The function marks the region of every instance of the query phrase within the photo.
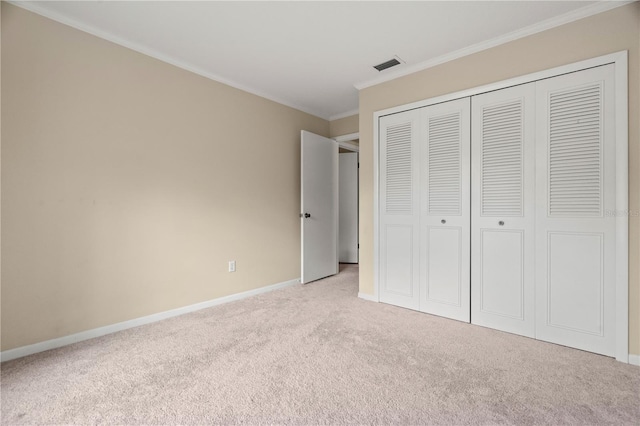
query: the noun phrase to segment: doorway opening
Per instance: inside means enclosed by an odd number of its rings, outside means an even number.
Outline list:
[[[359,264],[359,258],[359,145],[359,132],[334,138],[339,146],[339,195],[338,256],[341,267],[346,264]]]

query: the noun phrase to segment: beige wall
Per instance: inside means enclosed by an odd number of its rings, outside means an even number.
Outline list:
[[[328,137],[329,122],[207,79],[2,2],[2,351],[299,277],[299,133],[302,128]],[[227,273],[228,260],[237,260],[237,273]]]
[[[354,115],[331,121],[330,120],[329,127],[330,137],[335,137],[359,132],[359,115]]]
[[[629,50],[629,116],[630,210],[638,212],[640,208],[640,86],[639,58],[640,54],[640,2],[632,4],[518,40],[360,91],[360,245],[360,292],[373,294],[373,113],[380,110],[494,82],[622,50]],[[640,355],[640,219],[637,215],[630,217],[630,292],[629,296],[630,312],[629,330],[630,334],[630,353]]]

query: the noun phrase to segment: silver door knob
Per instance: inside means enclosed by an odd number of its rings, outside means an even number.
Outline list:
[[[499,226],[504,226],[505,222],[504,221],[500,221],[498,222]]]
[[[441,224],[446,224],[446,220],[444,219],[442,219],[441,222]]]

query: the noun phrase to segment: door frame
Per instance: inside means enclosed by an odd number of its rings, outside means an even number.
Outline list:
[[[332,138],[338,143],[339,147],[354,152],[359,152],[359,145],[352,142],[359,139],[359,132],[343,135]]]
[[[629,196],[628,175],[628,50],[614,53],[545,70],[473,88],[374,112],[373,121],[373,164],[374,182],[373,195],[374,209],[373,213],[374,277],[374,296],[366,299],[379,302],[380,268],[379,191],[380,185],[379,156],[379,119],[384,116],[422,107],[519,85],[599,66],[613,64],[615,69],[615,117],[616,145],[616,211],[611,213],[615,214],[616,232],[616,281],[615,285],[616,301],[616,317],[615,356],[617,361],[629,363],[628,339],[629,319],[628,305],[629,293],[628,249],[629,245],[628,220]]]

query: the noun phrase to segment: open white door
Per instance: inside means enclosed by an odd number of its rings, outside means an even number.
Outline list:
[[[307,283],[338,273],[338,267],[338,145],[335,141],[303,130],[301,136],[301,277],[302,283]]]

